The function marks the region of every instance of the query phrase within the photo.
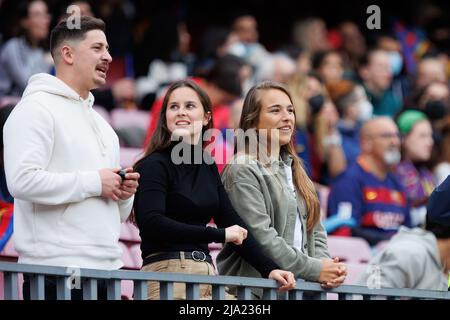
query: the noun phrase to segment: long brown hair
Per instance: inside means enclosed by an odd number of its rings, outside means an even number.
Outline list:
[[[206,130],[213,128],[212,107],[210,99],[206,93],[193,81],[189,79],[183,79],[175,82],[171,84],[166,93],[163,102],[157,126],[148,146],[147,146],[143,155],[133,166],[133,170],[137,171],[140,163],[151,154],[157,151],[162,151],[168,148],[173,141],[171,141],[171,133],[167,126],[166,109],[167,111],[168,102],[171,95],[176,89],[184,87],[190,88],[196,92],[202,105],[204,112],[210,114],[210,119],[207,125],[203,126],[201,139]],[[135,212],[134,214],[134,207],[128,221],[135,223],[136,221]]]
[[[307,221],[307,230],[311,231],[320,219],[320,207],[318,198],[313,183],[304,170],[302,162],[296,153],[294,147],[294,135],[292,135],[291,140],[288,144],[281,146],[280,153],[287,153],[293,158],[292,166],[293,178],[296,189],[303,197],[305,200],[308,214]],[[261,90],[278,90],[284,92],[289,98],[292,104],[292,99],[287,89],[282,84],[271,81],[264,81],[250,89],[245,98],[243,105],[239,126],[244,132],[249,129],[253,129],[257,127],[260,117],[262,106]],[[295,107],[294,109],[294,116],[295,114]]]

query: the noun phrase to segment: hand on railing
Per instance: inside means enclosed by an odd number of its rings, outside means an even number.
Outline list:
[[[334,259],[322,259],[322,269],[319,276],[319,281],[323,288],[336,288],[340,286],[345,280],[347,273],[347,268],[344,263],[339,263],[339,258],[335,257]]]
[[[275,269],[270,272],[268,278],[276,280],[281,286],[280,285],[279,291],[288,291],[296,287],[296,282],[295,277],[293,273],[289,271]]]

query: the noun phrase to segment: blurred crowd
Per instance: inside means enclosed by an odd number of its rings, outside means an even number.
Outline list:
[[[259,39],[258,19],[250,12],[238,11],[226,25],[207,25],[194,39],[180,11],[166,10],[145,20],[137,19],[139,7],[134,1],[80,1],[55,3],[36,0],[17,3],[0,1],[1,18],[16,16],[14,25],[2,23],[0,42],[0,96],[2,116],[11,111],[24,89],[30,76],[40,72],[54,73],[53,62],[48,52],[48,40],[50,27],[77,10],[82,14],[102,18],[107,26],[106,33],[113,61],[109,67],[107,86],[93,91],[96,105],[110,111],[117,108],[148,111],[151,115],[147,131],[134,135],[135,139],[121,139],[123,147],[142,147],[149,141],[155,129],[166,88],[171,82],[190,77],[209,95],[213,106],[214,127],[222,131],[238,127],[243,98],[251,86],[265,80],[271,80],[285,84],[292,96],[296,115],[296,149],[309,175],[316,184],[322,203],[323,219],[329,233],[361,236],[374,245],[391,237],[401,225],[420,226],[425,222],[427,200],[434,188],[450,174],[450,102],[449,83],[450,69],[449,52],[450,26],[446,12],[431,3],[424,5],[420,20],[414,26],[395,19],[380,31],[369,30],[353,21],[345,20],[332,27],[318,15],[300,19],[286,32],[292,35],[290,42],[269,51]],[[1,200],[12,201],[3,181],[1,187]],[[68,5],[76,5],[74,11],[67,12]],[[224,140],[224,149],[233,142]]]

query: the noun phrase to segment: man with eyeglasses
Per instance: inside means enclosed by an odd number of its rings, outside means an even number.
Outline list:
[[[344,219],[353,218],[356,222],[356,226],[352,228],[343,226],[334,233],[340,235],[356,236],[364,238],[372,245],[376,245],[379,241],[388,240],[403,225],[410,226],[409,208],[403,187],[392,172],[401,159],[400,148],[400,138],[398,128],[392,119],[388,117],[379,117],[368,121],[362,128],[360,138],[361,152],[356,162],[349,166],[343,174],[337,177],[331,187],[328,208],[329,215],[337,215]]]

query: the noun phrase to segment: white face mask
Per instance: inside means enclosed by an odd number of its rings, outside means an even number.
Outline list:
[[[390,63],[391,65],[391,70],[394,76],[399,75],[402,70],[403,66],[403,58],[400,53],[395,51],[393,51],[389,52]]]
[[[387,165],[391,166],[395,165],[399,163],[401,159],[401,155],[400,151],[396,150],[389,150],[385,152],[383,156],[384,160]]]
[[[365,100],[358,105],[359,111],[359,115],[358,119],[363,122],[365,122],[372,118],[373,114],[373,105],[367,100]]]
[[[232,54],[245,59],[248,54],[248,49],[244,43],[240,42],[235,42],[237,43],[233,43],[229,48],[227,53]]]

